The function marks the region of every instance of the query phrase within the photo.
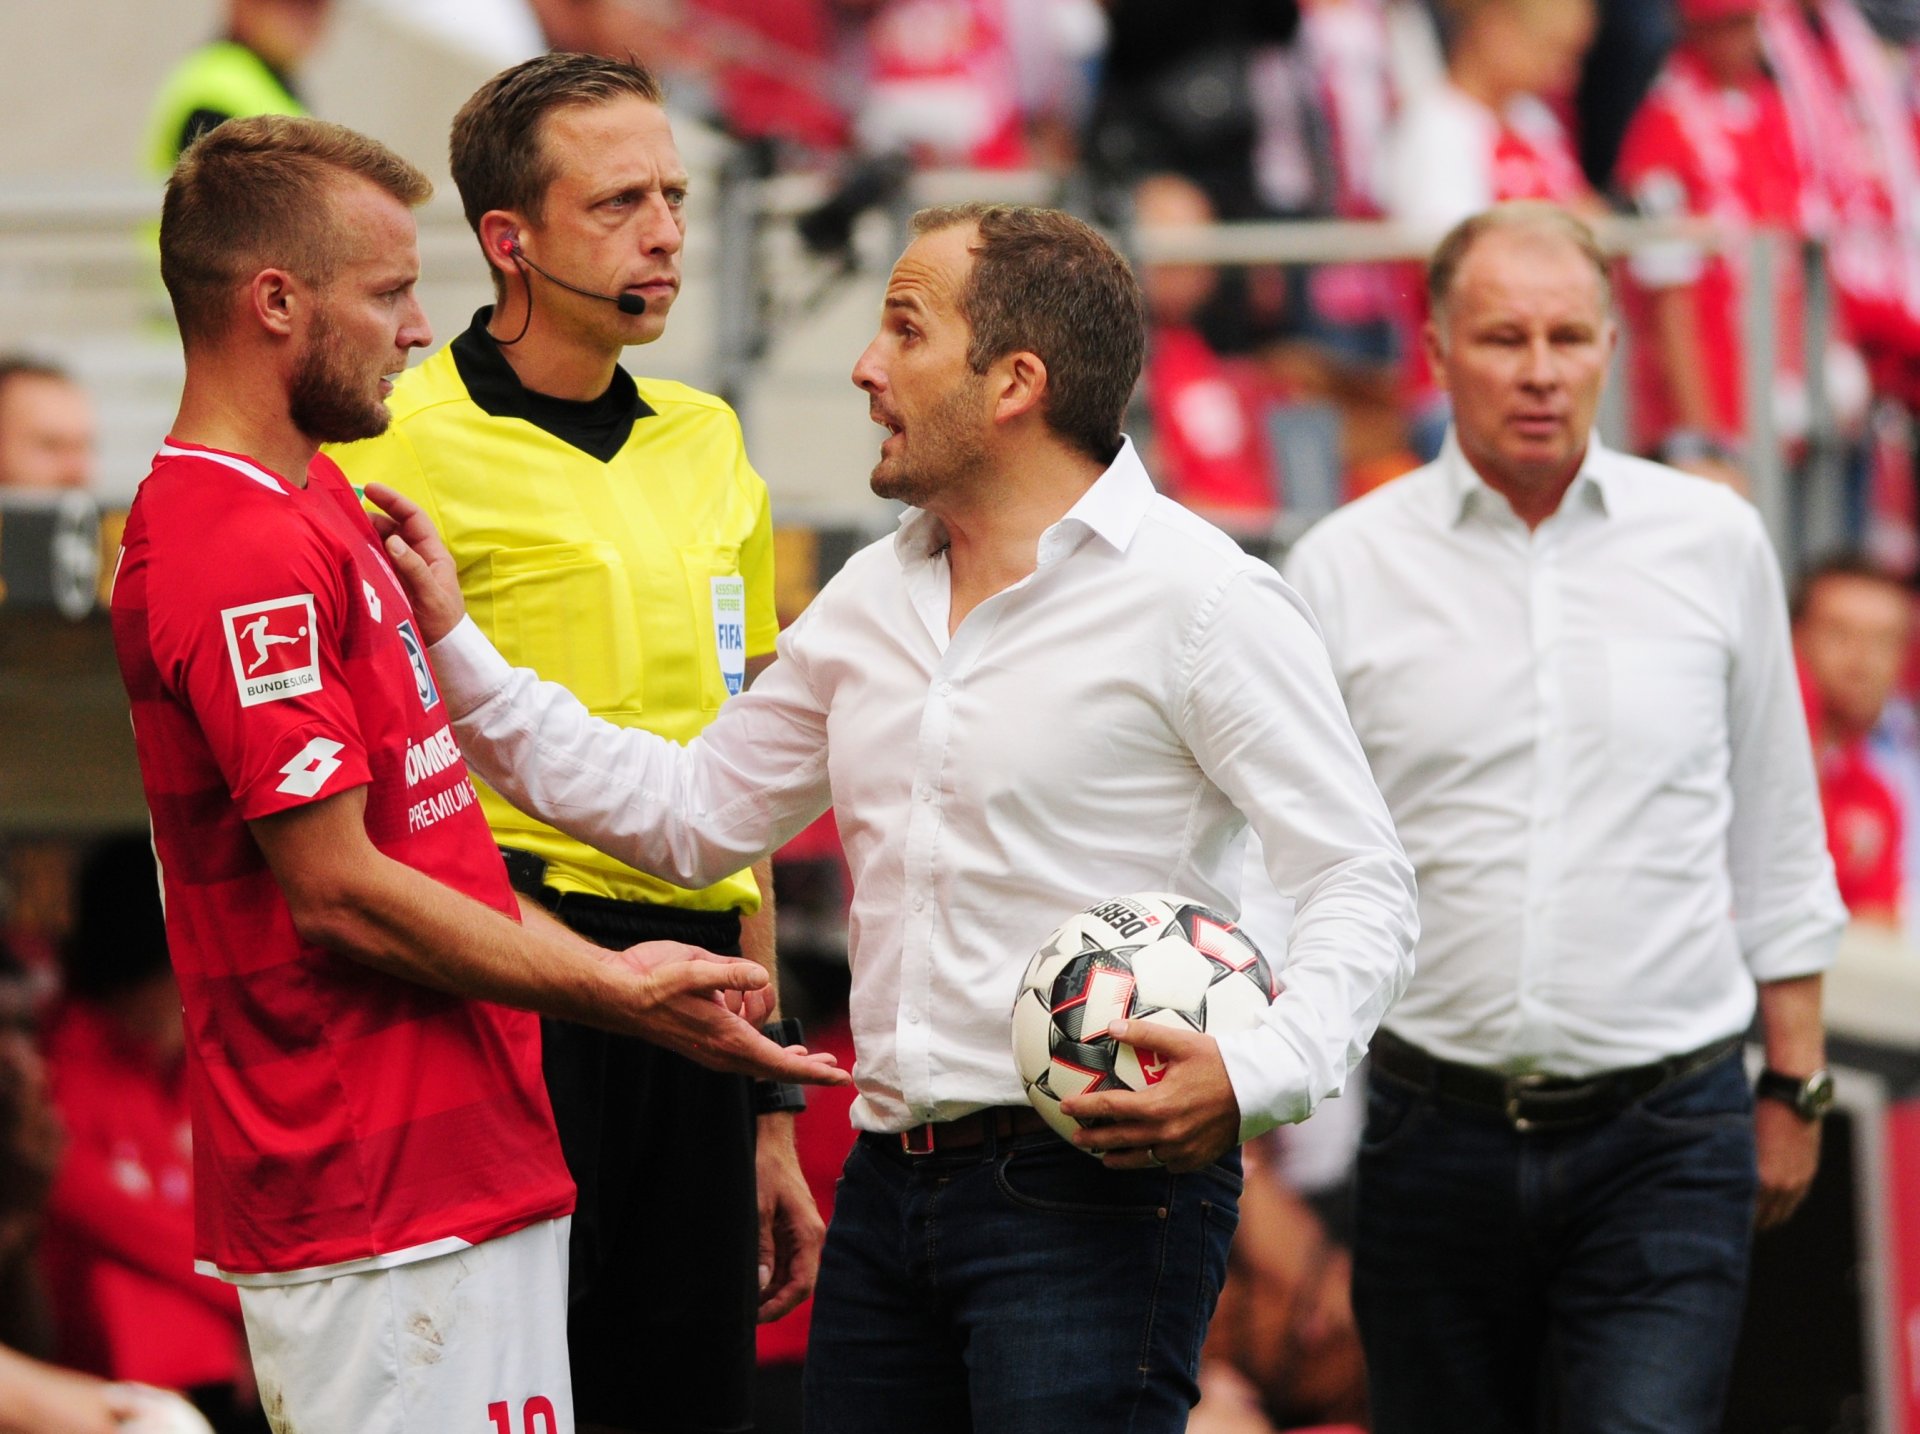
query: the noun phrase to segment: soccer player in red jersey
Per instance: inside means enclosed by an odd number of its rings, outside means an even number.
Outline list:
[[[264,1404],[279,1428],[500,1430],[565,1434],[573,1428],[565,1346],[566,1228],[574,1197],[542,1086],[535,1011],[638,1034],[721,1068],[809,1082],[844,1082],[828,1057],[777,1047],[759,1034],[765,971],[668,942],[607,953],[519,906],[482,818],[408,603],[353,492],[318,445],[378,434],[391,374],[431,336],[412,289],[419,269],[413,209],[431,188],[419,171],[372,140],[315,120],[263,116],[224,124],[185,153],[169,182],[161,224],[161,268],[181,329],[188,372],[179,416],[130,512],[112,600],[116,650],[128,692],[188,1030],[200,1269],[238,1284]]]

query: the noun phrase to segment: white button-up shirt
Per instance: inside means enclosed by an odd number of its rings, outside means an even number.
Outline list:
[[[1026,962],[1058,923],[1098,899],[1144,890],[1172,891],[1234,913],[1247,822],[1262,834],[1274,882],[1298,902],[1279,997],[1262,1028],[1219,1040],[1248,1136],[1304,1114],[1340,1085],[1408,975],[1416,921],[1411,872],[1349,724],[1311,616],[1276,574],[1203,521],[1157,495],[1129,444],[1069,513],[1040,536],[1034,573],[975,607],[949,637],[949,572],[941,523],[911,511],[896,534],[857,553],[780,639],[778,659],[687,748],[592,720],[564,690],[508,668],[469,621],[434,648],[434,663],[469,762],[514,803],[623,860],[689,886],[703,885],[777,847],[832,803],[853,877],[850,946],[858,1127],[888,1131],[1025,1099],[1010,1050],[1010,1012]]]
[[[1590,444],[1585,462],[1557,511],[1530,534],[1503,497],[1480,481],[1450,435],[1441,459],[1323,520],[1290,553],[1286,573],[1319,617],[1350,713],[1419,877],[1419,973],[1386,1024],[1442,1059],[1580,1076],[1679,1054],[1747,1028],[1759,982],[1817,973],[1830,965],[1845,918],[1828,857],[1776,560],[1753,508],[1723,487]]]

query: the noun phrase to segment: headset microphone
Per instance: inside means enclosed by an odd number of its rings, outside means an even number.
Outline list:
[[[643,295],[625,292],[615,295],[601,293],[576,286],[551,274],[528,257],[518,241],[508,240],[501,244],[502,252],[530,268],[549,282],[578,295],[614,304],[622,313],[633,316],[643,315],[647,309],[647,301]]]

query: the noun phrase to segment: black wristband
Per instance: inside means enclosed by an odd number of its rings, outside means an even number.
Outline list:
[[[806,1108],[806,1094],[803,1085],[757,1078],[753,1085],[752,1099],[753,1111],[756,1116],[772,1113],[796,1113]],[[805,1043],[801,1021],[788,1017],[766,1024],[760,1030],[764,1036],[782,1048]]]
[[[760,1028],[761,1034],[774,1043],[783,1047],[804,1044],[804,1033],[802,1023],[796,1018],[784,1017],[765,1024]]]

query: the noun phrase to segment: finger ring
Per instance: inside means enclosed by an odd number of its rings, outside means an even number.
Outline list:
[[[1146,1151],[1147,1157],[1151,1165],[1155,1167],[1164,1167],[1166,1162],[1162,1158],[1158,1156],[1153,1146],[1150,1145]]]

